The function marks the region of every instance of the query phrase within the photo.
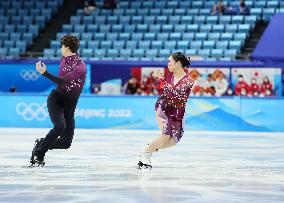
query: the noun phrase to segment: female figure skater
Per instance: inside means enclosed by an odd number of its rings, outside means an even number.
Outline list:
[[[65,35],[61,40],[61,46],[62,58],[59,69],[59,76],[54,76],[47,71],[45,64],[40,61],[36,64],[36,69],[45,77],[57,84],[57,88],[55,89],[49,94],[47,102],[48,111],[52,122],[55,127],[49,131],[45,138],[37,139],[30,159],[31,166],[35,165],[35,164],[43,166],[45,153],[49,150],[56,149],[68,149],[71,145],[74,133],[75,123],[74,116],[75,110],[78,100],[83,88],[86,76],[86,68],[85,64],[76,53],[81,43],[77,37],[69,35]]]
[[[161,136],[157,138],[152,142],[147,145],[144,150],[140,155],[138,164],[138,168],[152,168],[151,160],[150,159],[153,152],[158,151],[158,149],[163,149],[168,148],[177,144],[180,140],[183,135],[184,129],[184,125],[183,121],[185,112],[186,104],[191,90],[194,83],[193,79],[187,74],[187,68],[190,64],[190,59],[180,52],[178,52],[171,55],[168,60],[168,67],[169,73],[165,79],[160,76],[158,76],[160,84],[162,87],[162,92],[157,101],[155,106],[156,116],[158,123],[158,125],[162,132]]]

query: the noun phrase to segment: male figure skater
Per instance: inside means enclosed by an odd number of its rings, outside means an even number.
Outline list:
[[[85,63],[81,60],[77,54],[80,45],[80,41],[76,36],[66,35],[61,38],[61,46],[62,58],[59,69],[59,76],[55,76],[48,72],[45,64],[40,61],[36,64],[36,69],[45,77],[57,84],[56,89],[52,90],[48,97],[47,102],[48,111],[52,122],[54,126],[48,133],[45,138],[37,139],[35,143],[30,161],[31,165],[45,166],[44,158],[46,151],[54,149],[68,149],[71,145],[74,133],[75,123],[74,115],[77,103],[85,82],[86,74],[86,68]]]

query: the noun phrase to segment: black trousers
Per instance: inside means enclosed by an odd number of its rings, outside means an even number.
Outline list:
[[[37,149],[35,151],[35,155],[40,156],[44,156],[48,150],[57,149],[66,149],[70,148],[73,139],[75,124],[74,114],[78,100],[78,98],[71,98],[66,95],[59,89],[54,89],[49,95],[47,101],[47,105],[49,114],[52,122],[54,126],[49,132],[46,136],[41,142]]]

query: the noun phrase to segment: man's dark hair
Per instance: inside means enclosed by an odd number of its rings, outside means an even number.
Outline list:
[[[77,53],[78,48],[79,50],[80,44],[80,40],[75,36],[70,35],[66,35],[62,37],[61,42],[61,46],[64,45],[64,46],[69,48],[72,53]]]

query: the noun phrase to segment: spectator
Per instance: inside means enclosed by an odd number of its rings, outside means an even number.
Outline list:
[[[256,82],[256,78],[253,77],[251,80],[250,91],[250,95],[253,96],[259,96],[260,91],[260,87]]]
[[[215,87],[215,80],[213,76],[211,75],[213,74],[208,74],[207,79],[204,83],[204,92],[206,96],[214,96],[216,92]]]
[[[239,15],[249,15],[250,13],[250,11],[248,7],[246,7],[245,2],[245,0],[240,0],[240,8],[239,6],[236,10],[236,14]]]
[[[84,12],[87,16],[88,15],[93,11],[96,9],[96,0],[85,0],[84,3]]]
[[[10,88],[10,92],[15,93],[16,91],[16,87],[15,86],[11,86]]]
[[[224,15],[226,10],[226,8],[224,5],[223,7],[222,0],[219,0],[217,4],[213,5],[212,11],[211,15]]]
[[[140,88],[139,85],[139,83],[137,79],[133,76],[127,81],[126,86],[126,94],[136,94],[138,89]]]
[[[218,78],[216,78],[215,84],[216,92],[216,96],[221,96],[225,95],[226,91],[228,87],[228,83],[223,72],[220,71],[220,74],[218,74]]]
[[[116,9],[117,8],[117,4],[116,0],[104,0],[104,3],[103,8],[106,9]]]
[[[266,75],[263,79],[263,83],[261,85],[261,91],[262,95],[267,96],[271,96],[275,95],[273,93],[273,88],[272,84],[267,76]]]
[[[235,94],[238,96],[247,96],[247,95],[249,92],[249,84],[248,86],[247,82],[244,81],[243,75],[239,75],[238,77],[238,81],[235,87]]]

